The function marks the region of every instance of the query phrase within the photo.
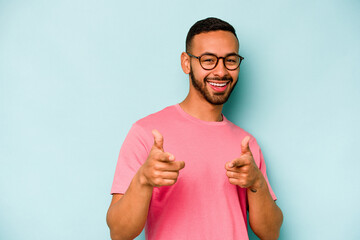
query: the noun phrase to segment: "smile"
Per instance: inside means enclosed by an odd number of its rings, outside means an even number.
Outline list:
[[[223,82],[215,82],[207,81],[207,82],[210,86],[215,92],[224,92],[227,88],[227,87],[230,82],[231,81]]]
[[[222,87],[228,84],[228,82],[226,83],[220,83],[208,82],[210,85],[218,87]]]

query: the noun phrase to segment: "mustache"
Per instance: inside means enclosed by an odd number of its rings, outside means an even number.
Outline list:
[[[226,76],[221,78],[219,77],[205,77],[204,81],[205,79],[205,81],[209,80],[218,81],[229,81],[233,82],[233,78],[231,77],[226,77]]]

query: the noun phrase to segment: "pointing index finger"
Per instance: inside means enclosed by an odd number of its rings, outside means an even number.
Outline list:
[[[238,159],[235,159],[228,164],[228,167],[231,168],[237,167],[241,167],[247,164],[245,163],[247,162],[242,161],[242,159],[240,158],[236,158]]]
[[[166,152],[165,153],[161,153],[161,154],[158,160],[160,161],[167,162],[171,162],[175,161],[175,156],[173,154]]]

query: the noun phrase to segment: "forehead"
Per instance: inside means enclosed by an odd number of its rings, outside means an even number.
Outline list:
[[[206,52],[215,54],[219,56],[225,55],[231,53],[238,53],[239,47],[238,41],[234,34],[228,31],[218,31],[213,31],[204,33],[196,34],[192,40],[191,46],[192,54],[202,54]]]

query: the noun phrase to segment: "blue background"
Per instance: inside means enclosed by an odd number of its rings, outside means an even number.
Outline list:
[[[250,1],[82,1],[78,0],[56,1],[0,1],[0,239],[12,240],[29,239],[109,239],[109,232],[105,220],[106,212],[111,199],[109,194],[119,149],[132,123],[142,117],[183,100],[188,92],[188,77],[180,69],[180,57],[188,30],[195,21],[210,16],[217,16],[233,24],[240,40],[240,54],[246,58],[241,67],[239,83],[224,111],[228,118],[254,135],[262,148],[268,167],[268,175],[285,217],[280,239],[359,239],[360,193],[358,174],[360,163],[358,154],[360,113],[359,109],[360,95],[360,2],[356,0]],[[251,232],[251,239],[256,239]]]

